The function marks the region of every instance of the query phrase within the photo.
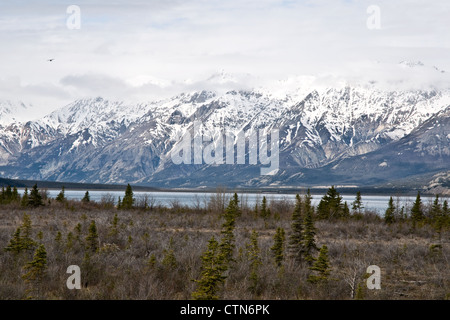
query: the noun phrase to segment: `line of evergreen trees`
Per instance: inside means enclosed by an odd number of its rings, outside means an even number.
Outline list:
[[[270,248],[274,263],[280,272],[283,272],[283,266],[287,257],[300,266],[304,266],[310,271],[306,280],[313,284],[320,284],[328,281],[332,269],[328,254],[328,248],[324,243],[320,248],[316,242],[316,221],[323,219],[334,220],[360,218],[362,208],[362,193],[358,192],[350,210],[347,204],[333,185],[321,199],[317,207],[312,205],[312,197],[309,190],[302,196],[296,194],[294,207],[292,211],[290,229],[285,231],[282,227],[277,227],[273,239],[273,244]],[[197,287],[191,296],[195,299],[218,299],[220,290],[232,270],[235,261],[242,258],[243,254],[236,255],[235,233],[236,221],[242,214],[238,196],[234,193],[222,215],[223,222],[221,226],[220,237],[215,236],[211,237],[201,258],[202,262],[199,278],[195,280]],[[419,192],[408,214],[396,208],[393,198],[389,199],[388,207],[381,221],[387,224],[409,221],[414,229],[425,224],[431,224],[439,234],[450,225],[450,221],[447,201],[442,201],[437,194],[431,207],[426,210]],[[34,252],[33,258],[27,260],[27,264],[23,267],[25,272],[24,280],[31,282],[40,280],[45,275],[46,261],[46,252],[44,246],[31,238],[31,221],[28,215],[24,214],[22,225],[17,228],[4,250],[18,256],[26,252]],[[259,271],[262,261],[257,232],[252,229],[245,256],[248,262],[250,287],[248,288],[256,297],[260,291],[261,281]],[[2,204],[19,203],[27,207],[37,207],[43,205],[42,195],[35,184],[29,193],[27,188],[21,198],[15,187],[2,188],[0,198]],[[84,243],[85,257],[83,263],[87,270],[91,267],[91,259],[99,250],[99,239],[95,221],[91,221]],[[133,209],[135,200],[131,186],[128,184],[123,199],[118,201],[118,209]],[[67,236],[67,249],[77,242],[81,242],[81,226],[79,223]],[[265,220],[272,214],[264,196],[260,208],[255,206],[255,215]],[[172,239],[162,264],[169,266],[175,266],[177,262],[174,253]],[[113,239],[118,235],[119,217],[115,213],[108,235]],[[67,201],[64,187],[55,199],[59,202]],[[90,202],[89,195],[87,191],[82,202]],[[62,236],[59,231],[55,241],[60,242]],[[129,245],[134,240],[129,236]]]
[[[421,199],[420,192],[418,192],[416,199],[408,213],[404,206],[400,208],[395,205],[392,195],[389,200],[387,209],[384,213],[384,220],[388,225],[397,222],[411,221],[413,228],[426,224],[433,225],[439,232],[444,228],[450,227],[450,217],[447,200],[441,201],[437,194],[431,207],[426,208]],[[308,193],[305,198],[306,212],[317,220],[333,220],[338,219],[345,220],[350,218],[354,218],[358,219],[362,217],[363,202],[360,191],[357,192],[355,199],[351,204],[351,210],[335,187],[331,186],[322,198],[315,209],[311,204],[312,196]],[[35,183],[31,190],[25,189],[22,197],[18,192],[17,188],[9,186],[2,187],[0,195],[0,205],[15,204],[19,204],[23,207],[38,207],[44,205],[44,196]],[[123,198],[119,197],[117,204],[117,209],[128,210],[135,208],[136,200],[131,185],[128,183]],[[267,200],[264,195],[260,204],[256,203],[253,211],[255,215],[267,220],[272,214]],[[58,202],[63,203],[67,202],[64,185],[55,199]],[[297,196],[296,201],[294,215],[298,215],[299,210],[302,205]],[[81,201],[83,203],[90,203],[90,196],[87,190]],[[237,206],[238,200],[234,198],[235,205]],[[300,221],[292,227],[297,228]],[[148,204],[143,204],[146,209]]]
[[[446,199],[441,203],[439,195],[435,195],[435,198],[431,207],[427,211],[421,199],[420,192],[418,192],[415,200],[411,208],[409,218],[404,212],[404,208],[402,207],[398,214],[398,209],[394,203],[393,197],[391,196],[388,203],[388,207],[384,214],[384,219],[385,223],[390,224],[401,221],[410,220],[413,228],[427,224],[432,225],[439,234],[445,228],[450,228],[450,213],[448,207],[448,202]]]
[[[229,269],[231,264],[234,260],[235,239],[234,233],[235,227],[235,219],[241,215],[239,204],[239,200],[236,192],[231,199],[223,215],[224,221],[221,232],[222,237],[219,243],[213,235],[210,239],[206,250],[202,256],[202,262],[200,279],[196,280],[197,285],[197,289],[192,293],[192,297],[197,300],[214,300],[218,299],[217,293],[227,277],[226,273]]]
[[[286,232],[283,228],[278,227],[273,238],[273,245],[270,249],[276,266],[282,271],[283,263],[287,255],[300,265],[306,265],[310,271],[307,281],[314,284],[327,282],[332,269],[328,254],[328,247],[324,244],[319,248],[316,244],[315,236],[317,232],[314,221],[321,220],[343,220],[355,218],[360,220],[363,207],[361,192],[358,192],[350,210],[348,204],[342,201],[342,197],[333,185],[322,198],[316,209],[312,204],[312,197],[309,190],[303,197],[297,194],[294,208],[291,219],[291,227],[287,245],[286,241]],[[220,243],[212,236],[202,257],[202,265],[200,279],[196,281],[198,285],[196,291],[191,295],[196,299],[218,299],[218,292],[227,279],[226,271],[230,269],[234,260],[234,236],[235,220],[240,214],[237,194],[235,193],[224,213],[225,222],[222,227],[222,239]],[[389,224],[401,221],[410,221],[413,228],[428,223],[435,227],[438,233],[450,226],[450,221],[447,200],[441,204],[437,194],[431,208],[426,213],[420,197],[419,192],[408,216],[402,208],[400,215],[396,214],[393,198],[389,200],[388,207],[384,215],[384,223]],[[261,262],[258,244],[258,233],[253,229],[250,237],[250,241],[247,245],[247,255],[251,272],[249,276],[251,292],[257,294],[259,281],[258,268]],[[256,203],[254,211],[255,215],[265,219],[270,216],[270,210],[264,196],[260,207]]]
[[[328,255],[328,249],[325,244],[319,249],[316,244],[315,236],[317,232],[314,221],[314,208],[311,203],[312,197],[309,190],[305,196],[296,195],[296,203],[293,213],[288,246],[286,242],[286,231],[281,227],[277,227],[273,240],[273,245],[270,249],[276,266],[282,273],[284,260],[287,255],[300,265],[306,265],[311,272],[308,276],[308,281],[315,284],[326,282],[331,271],[331,267]],[[218,299],[218,292],[227,279],[227,271],[232,269],[235,256],[234,231],[237,217],[241,214],[238,203],[238,197],[235,193],[228,205],[223,216],[224,220],[221,233],[222,237],[219,243],[214,236],[209,240],[207,248],[202,257],[202,263],[200,277],[196,282],[198,287],[192,294],[193,299],[204,300]],[[258,231],[252,230],[246,254],[250,272],[249,276],[250,284],[249,291],[258,296],[260,289],[260,277],[258,271],[261,264],[261,259],[258,241]],[[268,209],[264,197],[260,210],[267,213],[262,216],[266,220]],[[288,253],[285,253],[287,245]]]
[[[434,226],[438,230],[450,227],[450,218],[447,199],[441,203],[439,195],[436,195],[433,204],[430,208],[426,208],[421,199],[420,191],[418,192],[416,198],[408,213],[404,206],[400,208],[396,207],[392,195],[388,202],[388,207],[384,213],[383,217],[384,223],[391,224],[397,222],[401,222],[410,221],[413,228],[427,224]],[[316,218],[319,220],[331,220],[355,218],[357,219],[361,218],[363,206],[361,194],[358,190],[355,200],[352,203],[352,210],[350,210],[347,202],[343,202],[342,197],[335,187],[331,186],[326,193],[321,199],[317,207]]]
[[[11,188],[11,186],[7,186],[6,189],[3,186],[2,188],[0,196],[0,204],[8,204],[14,202],[19,202],[20,200],[20,196],[16,187]]]
[[[16,187],[7,186],[6,188],[2,186],[2,190],[0,194],[0,203],[1,205],[14,203],[19,204],[24,207],[36,207],[44,205],[43,201],[42,196],[36,184],[35,184],[29,193],[28,188],[25,188],[24,193],[22,196],[18,193],[18,191]]]

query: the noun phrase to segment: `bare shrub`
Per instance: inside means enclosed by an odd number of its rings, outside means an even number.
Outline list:
[[[47,188],[43,188],[39,189],[39,194],[41,195],[42,199],[42,201],[46,202],[49,198],[50,193]]]
[[[219,214],[223,213],[227,205],[230,198],[230,196],[227,192],[226,188],[224,187],[217,187],[215,193],[211,195],[209,200],[208,207],[209,211],[213,213],[219,213]]]
[[[156,203],[156,198],[150,194],[146,193],[144,193],[136,196],[135,207],[140,209],[153,211],[155,207]]]
[[[169,208],[158,204],[147,214],[140,210],[116,210],[114,197],[106,193],[99,204],[86,205],[74,200],[68,201],[68,206],[55,202],[43,207],[28,210],[32,223],[31,237],[44,245],[47,251],[48,272],[52,275],[42,285],[39,298],[46,299],[191,299],[191,294],[195,289],[194,279],[198,279],[202,262],[201,257],[212,235],[220,241],[223,218],[219,209],[216,213],[201,211],[206,209],[200,196],[192,207],[185,207],[175,200]],[[251,214],[244,214],[236,219],[234,260],[229,266],[225,283],[220,293],[220,299],[355,299],[359,290],[359,298],[370,299],[444,299],[450,291],[448,261],[450,246],[445,242],[438,242],[436,231],[429,224],[413,229],[407,221],[397,222],[387,226],[381,219],[369,214],[358,219],[316,221],[316,243],[319,247],[324,244],[328,245],[331,270],[330,279],[322,285],[308,283],[307,278],[312,273],[307,264],[295,261],[287,252],[280,267],[276,265],[270,249],[273,245],[276,228],[283,227],[288,235],[291,227],[291,213],[288,200],[270,201],[271,209],[279,213],[278,219],[273,215],[265,219]],[[32,259],[33,251],[16,255],[2,249],[7,246],[23,219],[23,208],[17,205],[0,205],[0,299],[24,299],[27,287],[20,277],[23,265]],[[252,229],[257,231],[262,265],[258,269],[258,288],[257,293],[251,291],[249,258],[246,253]],[[374,263],[382,269],[382,290],[368,290],[365,286],[366,268]],[[67,267],[74,264],[82,268],[82,290],[68,290],[65,285]],[[86,239],[89,233],[89,225],[92,220],[96,222],[99,246],[99,250],[86,257]],[[171,264],[163,261],[170,249],[177,263]],[[450,233],[446,228],[442,233],[442,239],[449,239]],[[115,215],[117,213],[116,232],[111,232]],[[226,193],[219,193],[215,197],[223,200]],[[245,210],[253,211],[244,205]]]
[[[271,209],[272,214],[277,214],[280,216],[287,218],[291,216],[294,207],[294,203],[289,199],[286,197],[281,198],[283,199],[277,200],[271,199],[269,205],[270,211]]]
[[[111,209],[115,207],[116,201],[114,196],[110,193],[106,193],[101,196],[100,203],[103,208],[107,209]]]

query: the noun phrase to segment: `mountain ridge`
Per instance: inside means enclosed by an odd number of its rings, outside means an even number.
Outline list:
[[[206,170],[227,176],[238,184],[248,185],[252,180],[264,185],[273,179],[258,175],[260,166],[236,165],[232,170],[224,165],[176,165],[171,161],[170,152],[179,139],[192,129],[194,120],[202,122],[202,135],[212,135],[225,129],[236,134],[240,131],[246,131],[246,140],[253,131],[264,128],[269,131],[279,129],[280,166],[278,176],[287,179],[276,182],[281,185],[296,181],[301,184],[320,183],[311,179],[295,180],[295,176],[307,176],[306,171],[327,176],[333,166],[349,175],[355,174],[338,163],[361,162],[362,155],[385,151],[383,147],[394,144],[417,130],[432,118],[442,118],[444,130],[440,140],[444,163],[450,163],[448,149],[450,138],[443,133],[449,132],[448,111],[450,104],[450,90],[432,90],[388,91],[362,86],[345,85],[340,87],[291,89],[284,95],[259,89],[251,90],[232,90],[222,93],[206,90],[183,93],[164,100],[142,103],[129,103],[122,101],[111,101],[105,98],[79,99],[37,120],[23,123],[18,121],[0,122],[0,175],[7,178],[81,182],[86,183],[131,183],[164,185],[164,179],[178,183],[182,180],[190,186],[201,185],[207,182],[199,172]],[[362,177],[359,181],[361,185],[372,184],[375,180]],[[433,172],[434,168],[431,163],[426,165],[422,173]],[[403,172],[406,177],[416,174],[412,168]],[[432,143],[428,142],[426,153],[434,153]],[[377,183],[389,182],[389,177],[382,177]],[[288,171],[293,173],[288,177],[284,174]],[[447,164],[441,170],[450,169]]]

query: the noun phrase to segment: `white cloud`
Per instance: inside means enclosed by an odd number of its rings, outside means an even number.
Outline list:
[[[377,1],[381,14],[381,30],[370,30],[366,27],[368,1],[323,0],[319,1],[244,0],[220,1],[216,0],[174,1],[76,1],[81,10],[81,30],[69,30],[66,26],[66,9],[72,1],[28,1],[26,7],[12,2],[0,4],[0,40],[2,47],[0,54],[2,73],[0,77],[0,94],[18,99],[29,99],[35,105],[51,109],[78,97],[103,95],[109,97],[147,99],[201,87],[210,88],[217,85],[205,80],[212,74],[223,69],[231,73],[250,74],[263,79],[279,79],[298,74],[335,74],[355,81],[361,77],[366,81],[387,79],[401,84],[405,78],[413,85],[431,84],[444,85],[448,82],[448,75],[432,71],[429,67],[436,66],[450,72],[450,37],[448,33],[450,4],[447,0],[440,0],[429,3],[421,1]],[[399,70],[396,64],[402,60],[423,61],[427,69]],[[231,87],[239,85],[246,87],[255,82],[246,77],[241,84],[227,83]]]

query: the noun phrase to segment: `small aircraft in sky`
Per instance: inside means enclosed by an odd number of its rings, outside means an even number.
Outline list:
[[[52,59],[48,59],[47,61],[51,62],[55,59],[53,57]]]

